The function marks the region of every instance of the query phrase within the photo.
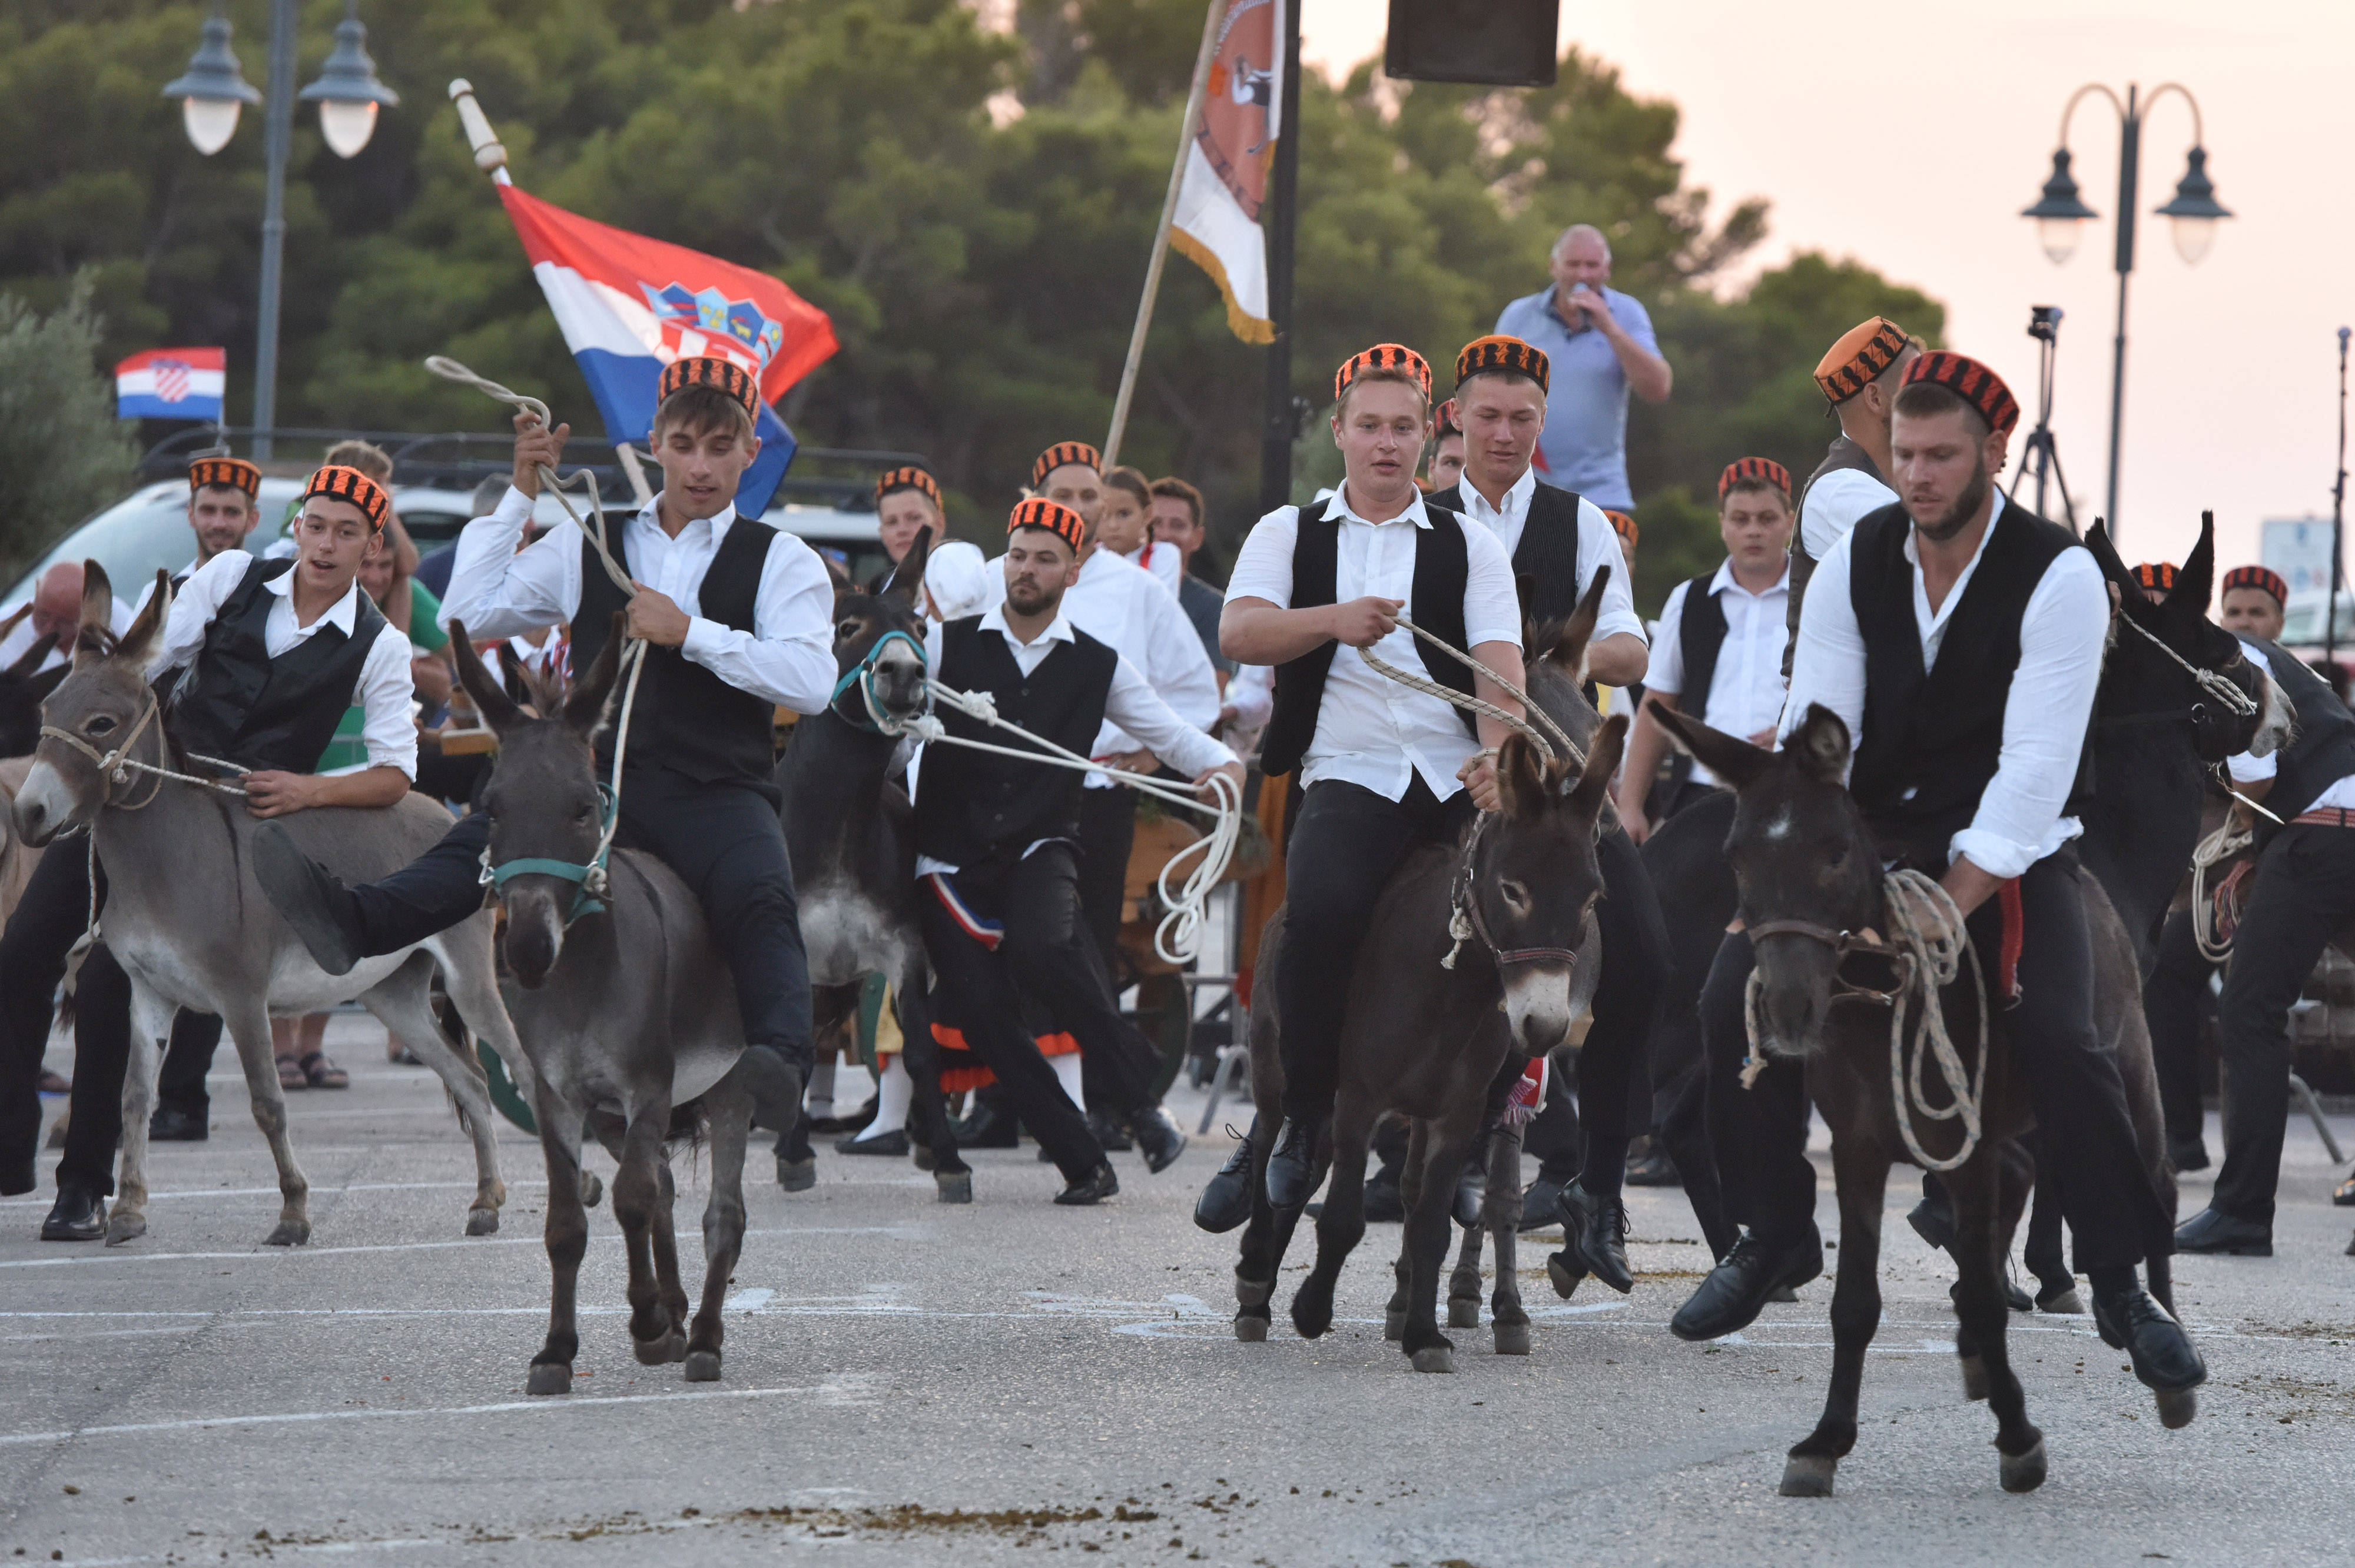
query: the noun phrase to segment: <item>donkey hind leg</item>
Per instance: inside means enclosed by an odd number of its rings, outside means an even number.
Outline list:
[[[1410,1262],[1409,1299],[1401,1343],[1417,1372],[1454,1372],[1453,1343],[1438,1330],[1436,1307],[1440,1273],[1445,1263],[1451,1228],[1455,1180],[1469,1154],[1484,1108],[1483,1098],[1476,1097],[1446,1118],[1434,1123],[1424,1140],[1423,1158],[1412,1198],[1407,1201],[1405,1232]]]
[[[1233,1322],[1237,1340],[1252,1343],[1265,1340],[1272,1319],[1271,1301],[1277,1273],[1303,1210],[1275,1210],[1265,1192],[1265,1172],[1273,1139],[1253,1141],[1251,1173],[1252,1215],[1241,1236],[1235,1287],[1239,1308]],[[1329,1135],[1313,1153],[1311,1189],[1322,1181],[1332,1154]]]
[[[439,963],[446,993],[466,1029],[489,1044],[506,1067],[522,1100],[536,1106],[536,1071],[518,1039],[499,991],[488,916],[475,916],[431,938],[423,947]]]
[[[689,1331],[683,1372],[687,1382],[710,1382],[720,1378],[723,1330],[721,1314],[727,1288],[741,1254],[746,1220],[742,1191],[743,1165],[754,1107],[752,1097],[732,1070],[701,1099],[707,1119],[710,1192],[703,1221],[707,1271],[701,1298]]]
[[[1290,1311],[1295,1327],[1305,1339],[1317,1339],[1330,1329],[1338,1274],[1364,1234],[1363,1192],[1369,1136],[1375,1112],[1345,1093],[1332,1120],[1330,1173],[1325,1202],[1316,1224],[1317,1249],[1314,1266],[1296,1292]]]
[[[911,1080],[912,1141],[928,1151],[939,1202],[969,1204],[973,1200],[972,1171],[960,1156],[940,1080],[941,1049],[932,1033],[927,969],[920,943],[897,977],[892,996],[902,1034],[901,1065]]]
[[[589,1232],[581,1180],[582,1110],[560,1098],[543,1080],[536,1085],[534,1109],[549,1185],[544,1238],[551,1270],[551,1308],[547,1339],[529,1366],[527,1393],[536,1396],[570,1393],[579,1342],[576,1317],[578,1277]]]
[[[130,1007],[128,1053],[121,1090],[122,1130],[118,1191],[109,1212],[104,1239],[107,1246],[118,1245],[145,1234],[144,1206],[149,1194],[144,1174],[149,1126],[165,1041],[169,1037],[175,1010],[133,980]]]
[[[1825,1406],[1816,1429],[1789,1451],[1779,1491],[1789,1498],[1831,1496],[1838,1462],[1850,1451],[1857,1437],[1859,1396],[1866,1352],[1877,1329],[1882,1307],[1877,1277],[1881,1217],[1890,1162],[1885,1152],[1868,1139],[1844,1140],[1835,1136],[1833,1154],[1841,1240],[1830,1319],[1835,1337],[1835,1359]]]
[[[2009,1361],[2007,1337],[2009,1313],[2003,1278],[2003,1256],[1997,1215],[1999,1195],[1996,1152],[1983,1143],[1967,1163],[1945,1177],[1955,1202],[1958,1316],[1969,1330],[1984,1363],[1988,1404],[1998,1423],[1999,1481],[2007,1492],[2033,1491],[2046,1478],[2046,1456],[2041,1434],[2026,1417],[2023,1390]]]
[[[1399,1255],[1394,1263],[1394,1290],[1386,1306],[1384,1338],[1391,1341],[1401,1340],[1409,1311],[1412,1279],[1412,1234],[1411,1226],[1403,1226],[1401,1233]],[[1408,1150],[1399,1175],[1402,1208],[1410,1216],[1413,1212],[1422,1190],[1430,1135],[1430,1125],[1421,1119],[1408,1119]]]
[[[1465,1229],[1449,1280],[1447,1317],[1449,1328],[1475,1328],[1478,1327],[1482,1256],[1486,1210],[1484,1202],[1483,1222]]]
[[[468,1212],[465,1234],[485,1235],[496,1232],[506,1191],[500,1174],[496,1136],[498,1116],[489,1098],[485,1076],[477,1063],[451,1044],[432,1010],[430,992],[432,961],[421,953],[357,999],[389,1032],[438,1075],[457,1107],[461,1125],[473,1143],[477,1168],[477,1188]]]
[[[307,1242],[312,1231],[307,1211],[308,1183],[295,1161],[289,1135],[285,1106],[276,1067],[272,1031],[264,1002],[259,994],[249,994],[221,1010],[225,1027],[234,1043],[246,1079],[254,1118],[268,1143],[277,1169],[282,1201],[280,1221],[265,1241],[271,1245],[296,1245]],[[133,1038],[146,1031],[140,1011],[138,983],[133,980]]]
[[[1531,1353],[1530,1328],[1518,1288],[1516,1240],[1521,1217],[1520,1158],[1524,1129],[1518,1125],[1500,1126],[1491,1137],[1483,1222],[1494,1236],[1496,1277],[1490,1305],[1495,1350],[1497,1354],[1525,1355]]]
[[[642,1364],[654,1365],[683,1361],[687,1352],[687,1326],[690,1308],[681,1280],[675,1227],[676,1183],[666,1148],[658,1155],[656,1168],[657,1186],[656,1198],[648,1226],[659,1308],[669,1327],[658,1343],[635,1343],[634,1351]]]
[[[627,1299],[631,1308],[629,1332],[641,1364],[659,1364],[675,1358],[666,1353],[674,1327],[655,1274],[651,1232],[661,1202],[665,1173],[663,1153],[670,1110],[666,1093],[647,1093],[633,1104],[616,1157],[619,1167],[611,1187],[613,1210],[624,1233],[627,1256]]]

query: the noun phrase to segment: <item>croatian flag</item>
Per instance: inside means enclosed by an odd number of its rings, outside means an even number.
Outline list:
[[[774,278],[753,270],[582,218],[501,183],[499,193],[569,346],[577,358],[612,441],[645,443],[650,436],[660,370],[674,359],[704,355],[724,356],[756,375],[762,396],[755,428],[763,450],[740,485],[739,514],[760,517],[796,450],[793,436],[769,406],[837,346],[828,317]]]
[[[152,418],[218,422],[222,418],[226,352],[220,347],[155,349],[133,355],[116,366],[119,418]]]

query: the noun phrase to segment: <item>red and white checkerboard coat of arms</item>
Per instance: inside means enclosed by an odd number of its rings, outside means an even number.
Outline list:
[[[190,367],[182,361],[165,358],[154,360],[151,366],[154,374],[156,396],[166,403],[176,404],[185,400],[190,393]]]

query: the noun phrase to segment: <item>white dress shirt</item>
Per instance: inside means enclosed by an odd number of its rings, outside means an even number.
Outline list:
[[[1145,676],[1124,655],[1119,656],[1105,700],[1105,715],[1124,731],[1135,736],[1173,769],[1192,777],[1239,759],[1231,750],[1173,712]],[[1075,642],[1073,622],[1061,611],[1031,642],[1021,642],[1009,631],[1002,602],[980,616],[980,630],[1001,637],[1024,676],[1030,676],[1058,646]],[[928,667],[939,672],[943,652],[943,624],[932,621],[926,631]],[[922,854],[916,859],[916,876],[955,872],[959,867]],[[989,736],[993,743],[1021,747],[1020,738],[1000,734]],[[1048,841],[1040,839],[1025,847],[1025,858]],[[917,768],[910,768],[911,779],[917,778]]]
[[[29,614],[0,640],[0,669],[13,664],[24,656],[39,639]],[[118,596],[112,599],[109,626],[118,638],[131,627],[138,607],[143,609],[146,595],[142,596],[136,606]],[[77,629],[69,627],[39,665],[36,673],[56,668],[70,659]],[[152,595],[152,582],[147,585],[147,594]]]
[[[1601,508],[1581,496],[1578,511],[1578,579],[1573,599],[1582,599],[1599,568],[1608,565],[1613,572],[1599,605],[1593,639],[1625,633],[1644,639],[1646,627],[1633,606],[1632,591],[1616,533]],[[1499,542],[1509,563],[1526,528],[1531,500],[1540,482],[1533,468],[1526,471],[1504,496],[1502,507],[1492,507],[1466,476],[1459,484],[1464,500],[1463,515],[1486,524]]]
[[[1996,877],[2016,877],[2083,832],[2077,819],[2062,816],[2076,774],[2099,682],[2110,614],[2105,581],[2089,551],[2073,547],[2062,551],[2046,569],[2026,604],[2019,632],[2020,654],[2008,693],[1998,771],[1981,797],[1973,822],[1951,840],[1949,856],[1965,856]],[[1839,715],[1853,736],[1860,736],[1866,699],[1866,650],[1849,595],[1852,533],[1839,538],[1818,565],[1804,599],[1791,688],[1781,732],[1786,739],[1814,703]],[[1924,669],[1934,666],[1943,637],[1998,525],[2006,501],[1999,490],[1977,550],[1934,611],[1930,606],[1912,531],[1905,545]]]
[[[1681,711],[1726,734],[1744,738],[1774,726],[1784,709],[1785,690],[1781,672],[1782,652],[1788,635],[1789,568],[1786,562],[1775,584],[1755,595],[1740,584],[1729,562],[1722,563],[1705,590],[1718,599],[1727,626],[1708,690],[1679,705]],[[1681,623],[1691,586],[1689,580],[1672,590],[1660,616],[1646,683],[1647,689],[1668,696],[1685,697],[1686,673],[1682,664]],[[1719,780],[1696,759],[1689,777],[1696,782],[1711,786]]]
[[[416,778],[418,743],[412,714],[414,693],[410,669],[410,646],[405,632],[384,622],[368,652],[352,700],[365,711],[364,737],[369,767],[396,767],[410,779]],[[147,670],[148,680],[191,663],[205,645],[208,630],[255,558],[240,549],[221,552],[191,576],[171,602],[161,643]],[[292,595],[299,565],[264,582],[264,589],[274,597],[263,625],[266,655],[277,660],[331,625],[348,638],[356,627],[360,591],[356,581],[337,601],[306,626],[298,625]]]
[[[1135,552],[1122,552],[1120,557],[1148,572],[1174,598],[1178,595],[1184,572],[1184,558],[1174,546],[1149,539]]]
[[[1304,788],[1328,779],[1352,782],[1395,801],[1403,798],[1418,773],[1435,798],[1446,800],[1462,788],[1455,772],[1479,747],[1453,705],[1399,684],[1376,673],[1353,648],[1336,647],[1315,731],[1300,771]],[[1324,517],[1339,519],[1334,600],[1340,604],[1370,595],[1403,601],[1410,620],[1418,612],[1412,597],[1417,532],[1435,525],[1419,493],[1400,515],[1383,523],[1369,522],[1347,504],[1345,489],[1322,502]],[[1468,555],[1464,616],[1467,643],[1505,642],[1519,647],[1520,612],[1509,554],[1488,526],[1460,518]],[[1291,609],[1292,574],[1300,509],[1287,505],[1265,515],[1245,539],[1231,577],[1226,599],[1256,599]],[[1374,646],[1376,657],[1410,673],[1425,672],[1444,660],[1434,649],[1426,662],[1421,642],[1399,627]]]
[[[689,521],[674,539],[657,521],[659,495],[621,524],[625,546],[615,551],[640,583],[668,597],[691,620],[680,652],[740,690],[806,715],[822,711],[829,701],[837,674],[832,646],[833,585],[824,563],[801,539],[781,531],[770,543],[761,572],[751,632],[734,630],[701,615],[698,587],[737,515],[731,504],[710,518]],[[517,548],[534,503],[511,486],[496,512],[468,523],[461,534],[439,623],[463,620],[470,636],[482,641],[574,620],[581,604],[583,539],[580,528],[567,518],[519,553]]]
[[[2277,776],[2280,753],[2276,750],[2260,758],[2245,751],[2228,759],[2228,770],[2235,782],[2250,783],[2271,779]],[[2355,810],[2355,775],[2335,780],[2302,810]],[[2273,672],[2274,666],[2264,652],[2254,644],[2242,639],[2244,653],[2260,667]]]
[[[1818,561],[1869,513],[1897,503],[1900,498],[1890,487],[1863,470],[1836,469],[1813,481],[1804,494],[1800,522],[1802,541],[1809,558]]]

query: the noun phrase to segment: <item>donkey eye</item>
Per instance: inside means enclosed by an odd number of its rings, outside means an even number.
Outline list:
[[[837,623],[836,630],[837,641],[847,641],[859,635],[864,630],[863,624],[858,620],[847,619]]]
[[[86,722],[84,728],[87,735],[99,736],[112,732],[117,726],[118,721],[111,715],[100,715],[94,716]]]
[[[1531,904],[1527,885],[1512,879],[1499,882],[1499,891],[1503,898],[1516,912],[1526,913]]]

